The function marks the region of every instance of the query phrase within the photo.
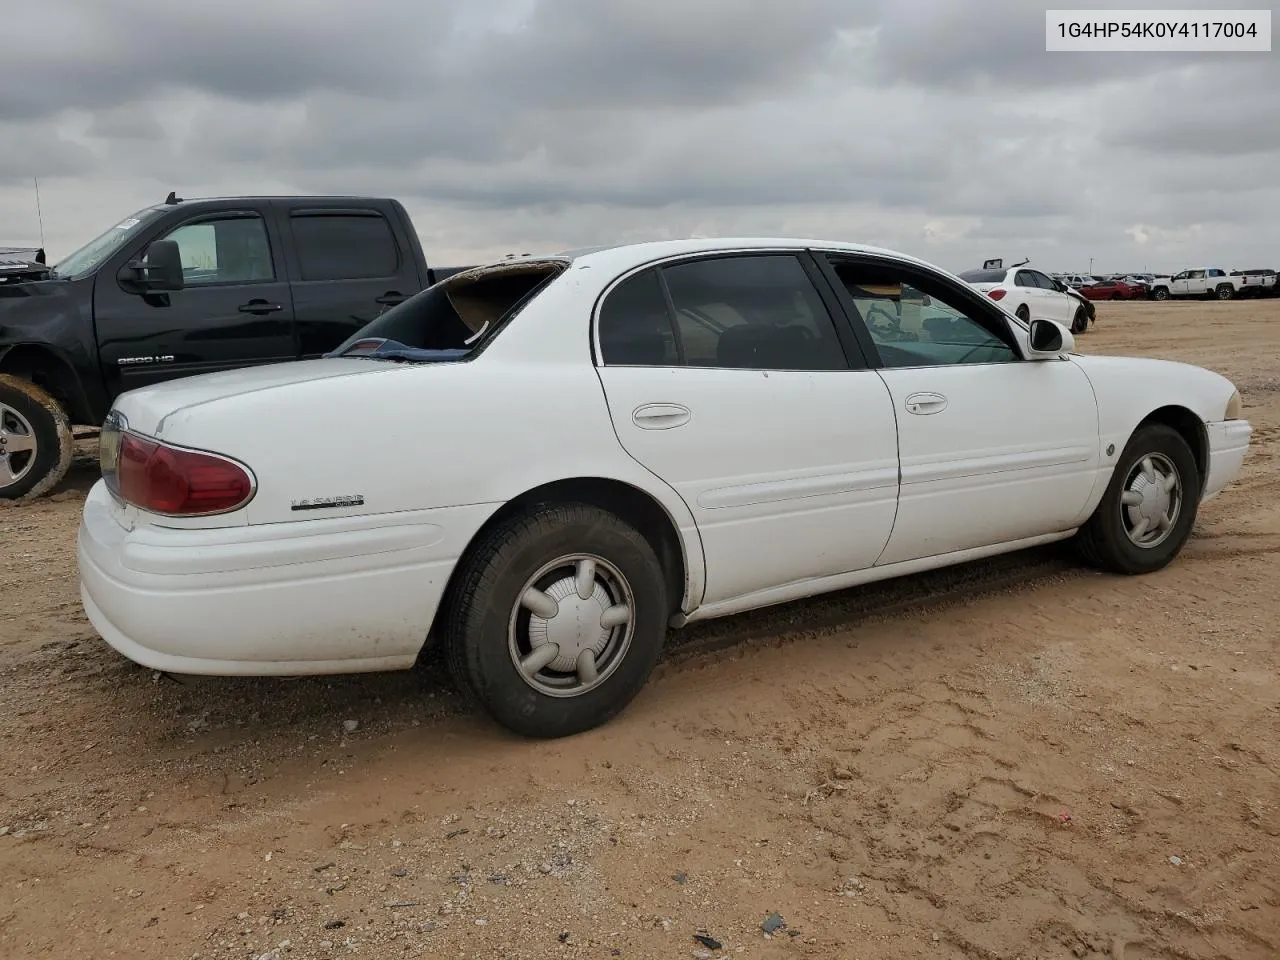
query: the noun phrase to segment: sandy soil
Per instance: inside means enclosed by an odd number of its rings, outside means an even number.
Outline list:
[[[1103,305],[1082,350],[1147,354],[1202,363],[1237,380],[1258,433],[1241,482],[1203,508],[1193,541],[1172,568],[1141,580],[1089,573],[1058,548],[780,608],[685,631],[645,692],[608,727],[564,742],[521,742],[461,709],[435,663],[408,674],[303,680],[168,679],[131,665],[102,644],[80,613],[73,536],[94,463],[79,462],[54,499],[0,511],[0,764],[0,956],[17,958],[608,957],[1198,959],[1280,957],[1280,563],[1280,369],[1280,300],[1256,302]],[[786,923],[767,937],[761,926],[774,911]]]

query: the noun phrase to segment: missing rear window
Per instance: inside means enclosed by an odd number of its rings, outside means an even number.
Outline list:
[[[481,267],[455,274],[379,316],[332,352],[328,356],[354,356],[412,362],[435,362],[464,359],[479,351],[491,338],[568,265],[564,260],[540,260]]]

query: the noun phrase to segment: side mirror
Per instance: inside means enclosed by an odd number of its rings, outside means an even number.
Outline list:
[[[145,257],[131,261],[121,270],[120,279],[150,292],[183,290],[185,284],[180,249],[175,240],[158,240],[148,246]]]
[[[1028,332],[1031,359],[1044,359],[1055,358],[1074,349],[1074,336],[1067,327],[1055,321],[1041,318],[1030,321]]]

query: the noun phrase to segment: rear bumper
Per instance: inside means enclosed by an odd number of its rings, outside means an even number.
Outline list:
[[[148,526],[129,531],[116,520],[110,496],[100,480],[86,500],[77,546],[83,605],[92,624],[114,649],[139,664],[165,672],[224,675],[299,675],[410,668],[425,640],[457,557],[489,511],[475,506],[397,514],[209,529],[174,529]]]
[[[1244,460],[1253,430],[1248,420],[1238,419],[1206,423],[1209,458],[1208,471],[1202,494],[1202,500],[1206,500],[1216,495],[1238,476]]]

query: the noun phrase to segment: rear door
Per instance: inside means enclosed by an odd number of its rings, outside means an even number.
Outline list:
[[[378,315],[417,292],[422,284],[399,218],[380,204],[362,205],[355,201],[350,205],[283,205],[278,209],[282,228],[289,240],[287,249],[300,359],[316,358],[336,347]]]
[[[111,271],[100,271],[94,285],[94,316],[100,342],[100,360],[108,389],[112,394],[173,378],[295,358],[293,310],[279,235],[274,230],[268,202],[246,201],[243,207],[194,214],[146,241],[173,240],[180,250],[185,286],[181,291],[142,294],[125,291]],[[129,256],[143,256],[145,245]]]
[[[805,251],[706,255],[645,269],[622,280],[603,297],[597,314],[597,366],[618,438],[630,455],[674,488],[690,507],[703,542],[707,575],[703,603],[716,603],[787,584],[871,567],[889,539],[896,507],[898,462],[896,431],[890,393],[875,372],[867,369],[847,323],[841,333],[832,319],[833,294],[818,292],[812,260]]]

